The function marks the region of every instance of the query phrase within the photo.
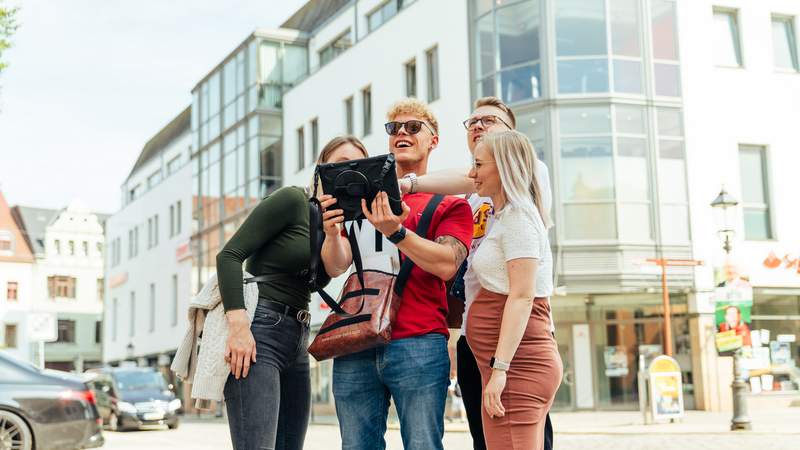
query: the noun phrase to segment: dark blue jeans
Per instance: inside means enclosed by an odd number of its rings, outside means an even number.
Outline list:
[[[307,350],[309,330],[307,325],[298,321],[295,317],[266,309],[260,300],[251,327],[256,342],[257,360],[251,367],[247,377],[236,380],[233,375],[229,375],[224,390],[230,431],[234,450],[302,450],[308,425],[311,404],[309,362]]]
[[[444,412],[448,386],[450,366],[445,335],[431,334],[393,341],[386,346],[334,359],[333,380],[333,390],[342,439],[342,450],[383,450],[387,447],[384,438],[390,398],[394,399],[400,422],[402,438],[405,450],[443,450],[442,440],[444,431]]]

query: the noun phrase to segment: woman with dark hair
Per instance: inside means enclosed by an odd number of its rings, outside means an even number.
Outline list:
[[[229,332],[225,354],[231,369],[224,390],[232,441],[234,450],[276,449],[281,450],[302,450],[308,424],[311,404],[308,347],[310,291],[302,270],[309,268],[310,257],[308,191],[302,187],[286,186],[262,199],[217,256],[217,274]],[[322,150],[317,163],[344,161],[366,157],[367,151],[357,138],[346,136],[334,138]],[[242,265],[246,261],[247,271],[260,279],[258,304],[251,324],[244,307]],[[321,196],[323,208],[335,203],[327,196]],[[329,220],[324,226],[335,230],[339,225]],[[320,274],[324,281],[323,286],[329,279],[325,274]]]

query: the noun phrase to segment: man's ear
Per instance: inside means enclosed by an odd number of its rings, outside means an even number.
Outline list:
[[[438,135],[433,135],[435,136],[432,136],[430,145],[429,150],[429,152],[433,151],[438,145],[439,137]]]

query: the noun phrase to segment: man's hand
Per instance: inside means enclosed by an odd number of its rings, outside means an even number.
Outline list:
[[[489,381],[484,389],[483,398],[483,405],[490,418],[501,417],[505,416],[505,409],[501,401],[501,395],[506,386],[507,376],[506,371],[493,370]]]
[[[343,209],[329,209],[338,201],[332,196],[324,193],[319,199],[324,212],[322,216],[323,220],[323,228],[326,235],[332,237],[336,237],[340,235],[341,231],[341,224],[344,220]]]
[[[362,211],[369,222],[380,232],[387,237],[398,231],[402,225],[403,221],[409,216],[410,209],[404,201],[402,204],[403,212],[399,217],[393,213],[389,204],[388,195],[384,192],[379,192],[373,201],[371,206],[372,212],[367,208],[366,200],[362,198]]]
[[[225,360],[231,364],[231,372],[237,379],[248,376],[251,361],[256,363],[256,344],[250,328],[251,324],[245,309],[239,309],[226,312],[226,318],[229,328],[229,334],[226,345],[225,356]]]

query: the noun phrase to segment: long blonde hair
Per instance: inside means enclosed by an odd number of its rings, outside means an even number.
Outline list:
[[[537,210],[546,228],[551,225],[550,218],[542,203],[542,195],[536,171],[537,156],[531,143],[527,136],[515,130],[496,133],[489,133],[484,136],[481,143],[485,145],[494,158],[498,169],[503,190],[509,204],[533,211]]]

